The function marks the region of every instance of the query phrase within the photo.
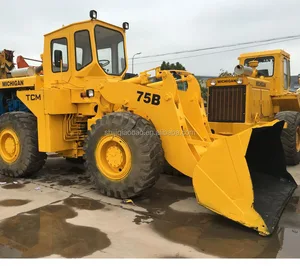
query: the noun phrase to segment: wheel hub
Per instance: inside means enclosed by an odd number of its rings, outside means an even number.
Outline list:
[[[125,141],[121,137],[114,135],[106,135],[100,139],[97,145],[95,152],[95,156],[98,169],[109,179],[113,181],[117,181],[126,178],[126,177],[130,171],[131,167],[131,152],[129,147]]]
[[[106,159],[109,165],[113,167],[121,167],[124,160],[123,159],[123,153],[121,148],[117,146],[112,146],[108,148],[106,154]]]
[[[19,156],[20,152],[20,146],[18,137],[15,132],[11,129],[4,129],[0,134],[0,155],[3,160],[7,163],[12,163],[16,161]]]

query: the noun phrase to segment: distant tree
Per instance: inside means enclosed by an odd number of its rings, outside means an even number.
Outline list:
[[[235,74],[234,73],[230,73],[230,72],[223,70],[225,69],[220,69],[220,72],[219,77],[228,77],[235,76]]]
[[[204,101],[207,101],[207,97],[208,91],[207,87],[201,86],[201,95]]]
[[[173,70],[171,69],[178,70],[186,70],[184,66],[181,63],[177,62],[175,64],[173,63],[169,64],[171,63],[167,62],[163,61],[161,65],[161,70]]]

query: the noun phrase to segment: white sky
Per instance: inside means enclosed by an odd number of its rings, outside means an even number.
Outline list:
[[[300,1],[296,0],[211,0],[154,0],[150,1],[132,0],[123,1],[117,0],[104,1],[90,0],[53,0],[47,1],[25,0],[0,0],[1,11],[2,31],[0,38],[1,49],[10,49],[15,51],[15,56],[21,55],[38,59],[43,51],[43,35],[64,25],[83,20],[89,19],[89,10],[94,9],[98,11],[98,19],[121,26],[123,21],[127,21],[131,24],[127,36],[127,47],[129,57],[138,52],[142,52],[142,56],[175,51],[192,49],[272,38],[277,37],[300,34],[300,17],[299,13],[300,7]],[[169,62],[180,61],[190,72],[200,75],[217,75],[221,68],[231,72],[237,63],[237,58],[240,53],[273,49],[283,49],[291,54],[291,67],[293,76],[300,73],[300,39],[292,41],[238,50],[224,53],[185,59],[173,60]],[[159,65],[164,60],[193,55],[194,54],[171,55],[164,57],[141,59],[135,59],[134,72],[139,72]],[[128,72],[131,72],[131,61],[130,59]],[[152,63],[143,63],[150,61],[160,61]],[[200,54],[205,52],[193,53]]]

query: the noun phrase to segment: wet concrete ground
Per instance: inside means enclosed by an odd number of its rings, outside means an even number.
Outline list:
[[[84,257],[165,258],[199,258],[203,257],[272,258],[278,257],[291,258],[300,257],[300,189],[297,189],[288,204],[282,216],[277,230],[269,237],[259,236],[256,232],[211,212],[197,204],[190,179],[185,177],[162,176],[158,183],[151,189],[132,203],[124,204],[121,200],[105,197],[97,193],[82,165],[68,162],[61,158],[49,158],[45,167],[33,179],[13,179],[0,177],[0,258],[37,257],[55,257],[78,258]],[[300,166],[288,168],[298,184],[300,183]]]

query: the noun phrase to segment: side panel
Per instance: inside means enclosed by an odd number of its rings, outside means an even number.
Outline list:
[[[274,106],[274,113],[276,113],[282,111],[295,111],[300,112],[300,95],[298,94],[291,94],[287,95],[277,96],[272,97],[272,102]]]
[[[37,118],[38,122],[38,132],[39,150],[45,152],[55,152],[64,150],[68,150],[73,148],[73,142],[64,141],[64,137],[63,124],[64,115],[49,115],[45,110],[46,103],[45,102],[45,94],[44,90],[35,90],[33,91],[18,91],[17,94],[18,98],[24,103]],[[57,104],[59,110],[61,108],[60,105],[64,105],[62,101],[56,101],[61,104]]]

